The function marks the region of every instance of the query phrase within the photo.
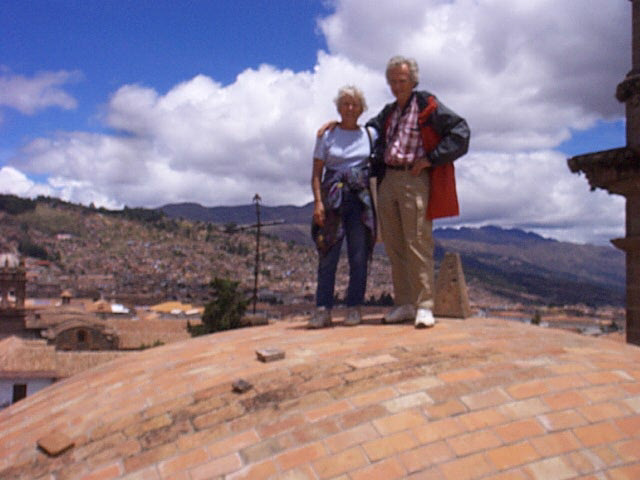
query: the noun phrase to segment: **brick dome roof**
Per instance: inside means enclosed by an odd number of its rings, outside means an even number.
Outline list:
[[[640,478],[640,349],[632,345],[496,319],[441,320],[432,330],[416,330],[410,325],[383,325],[369,316],[362,326],[306,331],[303,321],[279,321],[269,325],[219,333],[134,353],[62,381],[0,411],[0,478],[149,478],[232,479],[245,478],[437,478],[448,479],[493,478],[539,479],[582,478]],[[256,350],[275,349],[285,353],[283,359],[265,363],[258,360]],[[64,451],[52,457],[36,446],[53,438]],[[240,378],[252,387],[246,390],[236,383]]]

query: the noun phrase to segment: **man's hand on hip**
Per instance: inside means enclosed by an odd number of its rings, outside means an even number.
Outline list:
[[[430,161],[425,157],[426,158],[421,158],[415,161],[410,172],[413,176],[419,176],[423,169],[430,167],[432,165]]]

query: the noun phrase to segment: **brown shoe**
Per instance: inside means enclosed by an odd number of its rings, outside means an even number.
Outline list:
[[[397,306],[387,313],[383,319],[383,324],[390,324],[399,323],[411,320],[414,320],[416,313],[415,306],[408,304]]]
[[[355,326],[360,324],[362,320],[361,315],[360,307],[349,307],[347,311],[347,315],[342,325],[349,326]]]
[[[332,325],[331,316],[331,310],[324,307],[318,307],[312,315],[307,325],[307,328],[312,329],[316,329],[328,327]]]

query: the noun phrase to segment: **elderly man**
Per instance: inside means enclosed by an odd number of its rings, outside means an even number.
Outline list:
[[[434,218],[458,215],[458,207],[453,174],[453,161],[466,153],[469,145],[470,131],[465,120],[446,107],[429,92],[415,90],[419,80],[417,63],[413,59],[397,56],[388,61],[386,78],[396,101],[385,106],[380,113],[366,124],[377,130],[376,161],[373,174],[378,180],[378,213],[383,241],[391,264],[395,306],[384,318],[385,324],[414,320],[417,328],[434,326],[435,321],[433,316],[434,272],[432,222]]]

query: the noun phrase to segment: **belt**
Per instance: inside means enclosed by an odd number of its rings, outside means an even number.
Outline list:
[[[407,171],[411,170],[413,166],[412,164],[398,165],[392,165],[386,164],[386,168],[388,169],[400,171]]]

